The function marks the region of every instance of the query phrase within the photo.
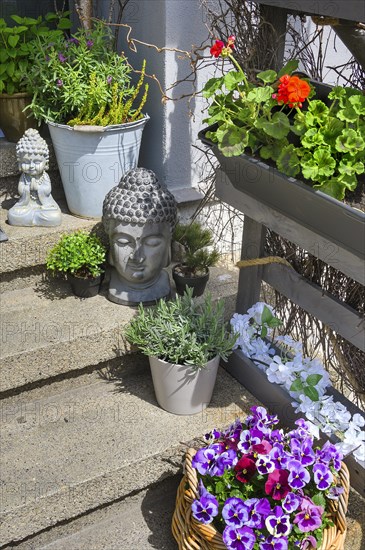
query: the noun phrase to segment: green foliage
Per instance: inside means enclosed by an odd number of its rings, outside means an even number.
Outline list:
[[[273,162],[279,170],[288,176],[302,178],[314,187],[342,201],[347,190],[354,191],[357,185],[357,176],[365,172],[365,97],[361,91],[346,87],[337,86],[328,94],[329,104],[313,97],[314,93],[313,89],[302,110],[299,106],[291,108],[284,105],[278,107],[278,102],[274,97],[278,87],[280,77],[286,74],[290,74],[297,69],[298,63],[292,60],[277,74],[273,69],[258,74],[256,83],[247,82],[242,71],[232,70],[223,77],[213,78],[206,83],[202,94],[211,101],[208,110],[209,116],[204,120],[210,125],[216,124],[217,129],[207,133],[207,137],[215,142],[224,155],[228,157],[240,155],[245,152]]]
[[[126,337],[130,342],[138,347],[142,353],[148,356],[155,356],[161,359],[172,363],[202,367],[210,360],[218,355],[225,360],[231,352],[236,341],[236,336],[229,332],[224,321],[224,304],[222,300],[213,303],[210,294],[205,295],[203,302],[198,303],[192,296],[192,289],[188,288],[182,297],[178,296],[173,300],[167,302],[161,299],[155,307],[145,307],[140,303],[137,316],[129,324],[126,329]]]
[[[106,250],[98,237],[80,230],[70,234],[63,235],[59,241],[49,252],[46,261],[46,266],[49,271],[54,274],[58,272],[66,273],[70,273],[76,276],[85,278],[96,277],[103,272],[102,266],[105,261]]]
[[[187,271],[186,275],[193,276],[197,276],[205,273],[208,268],[216,265],[219,259],[219,253],[214,247],[211,251],[206,249],[214,243],[212,232],[208,229],[204,229],[199,222],[194,222],[188,225],[177,224],[173,234],[173,239],[184,247],[183,261],[183,265],[187,267]]]
[[[135,107],[136,98],[142,90],[145,74],[145,62],[143,65],[139,82],[134,87],[131,78],[132,68],[123,54],[119,55],[114,49],[112,32],[99,20],[91,31],[79,30],[70,38],[59,36],[51,42],[40,37],[34,50],[32,67],[27,77],[28,86],[35,92],[30,107],[36,119],[73,125],[89,124],[102,126],[134,121],[142,117],[142,109],[147,99],[148,85],[145,85],[141,100]]]
[[[315,387],[322,378],[322,375],[318,374],[313,374],[308,376],[305,380],[299,377],[291,384],[290,391],[303,393],[313,401],[319,401],[319,395],[317,389]]]
[[[32,56],[38,40],[41,36],[42,40],[50,41],[55,40],[58,36],[63,36],[64,30],[69,29],[71,25],[69,17],[69,12],[63,13],[48,13],[44,18],[40,16],[36,19],[29,17],[21,17],[12,14],[11,19],[17,24],[13,26],[8,26],[3,18],[0,19],[0,93],[10,94],[29,91],[31,94],[32,90],[27,81],[26,77],[32,65]]]

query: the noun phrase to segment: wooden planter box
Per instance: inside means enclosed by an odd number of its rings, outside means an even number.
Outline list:
[[[335,0],[337,2],[320,0],[303,0],[299,2],[298,0],[255,0],[256,3],[262,4],[273,7],[284,9],[291,13],[304,13],[310,15],[321,15],[356,21],[365,21],[365,5],[363,0]]]
[[[282,386],[269,382],[265,373],[258,368],[254,363],[239,350],[235,350],[228,360],[228,364],[221,365],[244,386],[273,413],[278,415],[282,423],[289,427],[294,426],[294,421],[299,418],[305,416],[302,414],[296,414],[291,404],[292,400],[288,393]],[[351,485],[361,496],[365,497],[365,489],[364,484],[365,474],[365,470],[361,465],[357,463],[353,457],[349,456],[344,461],[349,468]],[[328,393],[332,395],[336,401],[342,402],[352,414],[361,412],[357,407],[350,402],[341,394],[332,388]]]

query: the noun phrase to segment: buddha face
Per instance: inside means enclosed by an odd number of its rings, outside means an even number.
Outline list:
[[[132,287],[143,287],[152,285],[158,278],[163,267],[169,265],[171,238],[171,228],[169,222],[159,223],[147,223],[142,226],[125,224],[116,222],[110,234],[111,254],[111,263],[115,268],[120,278]]]
[[[20,171],[24,173],[34,177],[39,176],[46,170],[47,166],[47,160],[43,154],[37,153],[23,153],[18,156],[18,162]]]

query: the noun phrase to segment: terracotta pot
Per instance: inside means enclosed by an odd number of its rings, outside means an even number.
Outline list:
[[[31,101],[31,95],[27,93],[15,93],[11,95],[2,93],[0,95],[0,127],[4,134],[6,139],[11,142],[17,142],[23,135],[26,130],[30,128],[37,128],[37,123],[33,116],[29,116],[29,111],[24,113],[23,110]]]

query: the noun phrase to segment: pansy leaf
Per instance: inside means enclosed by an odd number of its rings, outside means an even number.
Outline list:
[[[304,387],[304,394],[311,399],[311,400],[316,402],[319,401],[319,395],[317,390],[312,386],[306,386],[308,387]]]
[[[323,507],[321,508],[326,509],[326,504],[327,506],[326,500],[322,493],[317,493],[312,496],[312,500],[315,505],[318,506]]]
[[[323,376],[319,374],[310,374],[306,379],[306,383],[312,386],[313,386],[317,385],[319,381],[323,378]]]
[[[275,71],[271,70],[267,70],[257,74],[257,78],[258,78],[264,82],[266,84],[270,84],[274,82],[277,78],[277,74]]]
[[[296,60],[291,60],[286,63],[286,65],[279,71],[278,76],[278,78],[286,74],[290,74],[298,68],[299,64],[300,63]]]

